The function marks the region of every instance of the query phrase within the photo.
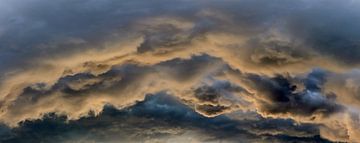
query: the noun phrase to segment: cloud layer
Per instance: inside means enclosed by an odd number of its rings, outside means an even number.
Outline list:
[[[71,139],[80,140],[91,131],[80,131],[79,126],[93,130],[97,137],[84,138],[96,141],[117,139],[111,133],[121,133],[124,137],[130,135],[128,141],[143,141],[150,137],[152,142],[164,140],[170,142],[176,140],[180,142],[189,136],[198,142],[223,140],[227,142],[234,142],[238,140],[271,142],[300,141],[326,142],[331,141],[354,142],[360,141],[360,130],[356,128],[360,123],[360,97],[359,44],[360,39],[359,2],[349,0],[343,1],[304,0],[287,2],[259,0],[228,1],[197,1],[177,0],[172,2],[163,0],[151,1],[79,0],[71,1],[61,0],[57,1],[31,0],[25,2],[5,0],[0,3],[0,121],[4,127],[0,127],[0,134],[8,142],[20,141],[26,139],[35,126],[43,127],[49,124],[61,128],[53,133],[59,141],[72,142],[62,139],[67,131],[71,131]],[[47,142],[54,135],[44,134],[48,129],[42,128],[35,142],[41,140]],[[170,114],[180,115],[181,119],[176,116],[163,119]],[[135,123],[126,117],[134,118]],[[118,129],[123,125],[126,129]],[[114,121],[120,118],[122,122]],[[154,113],[156,108],[159,114]]]
[[[148,96],[142,101],[131,107],[122,110],[118,110],[111,106],[106,106],[100,115],[87,117],[74,121],[66,122],[66,116],[59,117],[52,114],[47,114],[42,120],[38,120],[22,122],[18,128],[13,129],[13,132],[8,132],[7,138],[2,139],[3,143],[12,142],[89,142],[157,142],[236,142],[240,141],[249,142],[291,142],[295,140],[299,142],[330,142],[318,137],[319,129],[309,124],[295,124],[292,120],[274,119],[265,119],[255,113],[238,112],[235,114],[246,116],[247,119],[235,119],[224,116],[218,116],[214,118],[207,118],[195,112],[187,106],[181,103],[176,99],[164,93],[160,94]]]

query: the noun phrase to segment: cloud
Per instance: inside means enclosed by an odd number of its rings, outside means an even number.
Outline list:
[[[267,113],[272,114],[288,114],[303,115],[312,118],[316,118],[310,115],[319,114],[326,117],[328,115],[342,110],[342,106],[337,104],[333,99],[337,96],[333,94],[325,94],[320,91],[319,86],[322,86],[321,81],[322,75],[318,75],[321,77],[315,77],[319,74],[315,71],[310,73],[304,84],[305,88],[302,90],[296,90],[297,86],[292,84],[286,77],[279,75],[272,78],[263,77],[256,75],[249,75],[247,80],[249,80],[251,86],[259,97],[255,97],[260,101],[263,110]]]
[[[274,141],[297,140],[306,141],[319,134],[318,141],[324,138],[334,141],[357,142],[360,131],[353,127],[359,125],[359,56],[359,20],[358,2],[347,0],[341,3],[337,1],[309,0],[283,2],[258,0],[254,1],[197,1],[177,0],[172,2],[161,0],[151,2],[142,0],[129,2],[109,0],[102,1],[84,0],[50,2],[41,0],[32,0],[25,2],[5,0],[0,5],[0,121],[5,125],[22,130],[22,121],[43,123],[38,119],[47,118],[52,122],[62,117],[74,124],[79,124],[87,118],[103,120],[104,113],[108,105],[121,112],[131,107],[136,107],[151,94],[168,94],[178,99],[189,112],[202,120],[211,121],[234,114],[254,113],[260,118],[248,124],[268,124],[265,131],[245,125],[244,120],[232,119],[229,129],[244,134],[238,138],[257,139],[253,136],[260,136]],[[159,134],[185,133],[182,135],[193,135],[188,131],[191,126],[184,123],[184,127],[174,128],[172,124],[155,128]],[[208,132],[204,133],[207,127],[202,125],[196,129],[196,135],[201,135],[198,141],[212,141]],[[228,138],[226,128],[222,126],[211,129],[212,134]],[[291,126],[292,131],[268,128],[271,124]],[[136,132],[137,127],[126,120],[125,125],[129,124],[129,134]],[[293,122],[309,125],[299,128],[292,126]],[[244,131],[237,128],[238,124],[249,130]],[[8,133],[8,129],[0,127],[0,132]],[[66,124],[60,123],[67,128],[74,129]],[[147,131],[142,136],[146,136],[153,131]],[[155,135],[160,139],[169,138]],[[47,117],[50,112],[55,117]],[[135,118],[146,118],[139,115]]]
[[[253,120],[234,120],[226,116],[220,116],[213,118],[208,118],[201,115],[171,96],[164,94],[146,96],[145,100],[137,103],[133,106],[118,110],[111,106],[106,106],[99,116],[93,116],[82,118],[76,121],[72,121],[66,122],[66,117],[49,114],[40,120],[22,122],[19,127],[11,129],[12,137],[2,139],[2,142],[19,142],[23,141],[32,142],[47,142],[51,141],[62,142],[110,142],[122,140],[120,142],[150,142],[154,141],[165,142],[181,142],[185,141],[204,142],[216,142],[220,141],[229,142],[240,140],[252,142],[254,141],[283,142],[291,142],[292,138],[300,142],[313,141],[326,141],[318,136],[318,130],[316,125],[306,124],[296,124],[290,120],[268,119],[260,118]],[[241,113],[246,116],[246,113]]]

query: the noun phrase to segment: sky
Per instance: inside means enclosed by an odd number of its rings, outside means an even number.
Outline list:
[[[307,143],[360,142],[360,0],[298,0],[294,1],[272,0],[97,0],[0,0],[0,143],[7,143],[180,143]]]

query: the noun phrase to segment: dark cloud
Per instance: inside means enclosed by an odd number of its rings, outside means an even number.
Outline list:
[[[197,111],[207,116],[215,116],[220,115],[224,113],[229,112],[234,109],[239,108],[235,101],[233,100],[239,100],[234,96],[237,96],[233,94],[238,93],[248,93],[246,90],[241,87],[240,87],[229,82],[223,82],[220,81],[216,82],[211,85],[204,85],[199,87],[194,90],[194,95],[195,99],[197,99],[195,107],[196,111]]]
[[[276,76],[271,78],[267,77],[262,77],[258,75],[248,75],[248,79],[252,85],[257,91],[262,104],[262,110],[268,113],[275,114],[283,113],[284,114],[289,113],[291,114],[312,117],[312,115],[319,114],[322,116],[327,116],[330,114],[335,113],[341,111],[343,107],[336,103],[333,99],[337,96],[330,93],[329,94],[321,92],[321,87],[325,81],[322,71],[315,70],[311,73],[308,76],[305,80],[305,89],[301,90],[297,90],[297,86],[291,82],[291,77],[285,77],[281,75]]]
[[[247,142],[259,141],[274,142],[291,142],[295,140],[298,142],[329,142],[318,137],[318,130],[316,125],[304,124],[295,125],[291,120],[263,119],[252,121],[245,120],[241,121],[233,120],[225,116],[221,116],[213,118],[206,118],[195,112],[190,108],[170,96],[162,94],[157,95],[147,96],[144,101],[139,102],[135,105],[119,111],[111,106],[106,106],[100,115],[82,118],[75,121],[66,121],[66,117],[53,114],[47,114],[44,118],[39,120],[22,122],[20,126],[11,130],[12,137],[6,138],[2,138],[2,142],[6,143],[19,142],[96,142],[112,142],[116,141],[125,142],[137,142],[152,141],[152,139],[161,139],[157,141],[164,142],[171,141],[171,138],[182,137],[189,139],[196,138],[192,140],[201,142],[214,141],[236,142],[240,140]],[[190,132],[195,135],[192,136],[186,133]],[[261,138],[258,137],[259,132]],[[285,134],[290,133],[294,135]]]
[[[35,0],[22,1],[16,0],[3,0],[0,4],[0,136],[2,142],[66,142],[86,140],[97,142],[120,140],[138,142],[155,142],[159,140],[186,142],[186,137],[190,137],[200,142],[207,142],[223,140],[230,142],[252,142],[256,141],[273,142],[327,142],[324,138],[334,141],[358,142],[360,131],[353,127],[360,124],[358,67],[360,60],[360,20],[359,2],[350,0],[339,1],[335,0],[303,0],[297,1],[265,0],[219,1],[159,0],[153,1],[137,0],[131,1],[117,0],[76,0],[72,1],[62,0],[55,1]],[[160,94],[153,96],[145,96],[151,94]]]

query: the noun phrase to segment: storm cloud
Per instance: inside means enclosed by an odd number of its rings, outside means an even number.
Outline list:
[[[137,103],[133,106],[120,110],[109,105],[105,107],[100,115],[96,116],[85,117],[75,121],[67,122],[64,116],[57,116],[51,113],[46,115],[41,120],[27,121],[21,122],[19,127],[13,128],[10,135],[1,141],[6,142],[96,142],[179,142],[189,141],[202,142],[220,142],[218,141],[233,142],[241,141],[248,142],[264,141],[275,142],[290,142],[294,139],[300,142],[330,142],[322,139],[318,135],[319,131],[317,127],[309,124],[296,124],[291,120],[273,119],[265,120],[255,113],[236,113],[248,116],[249,120],[237,120],[224,116],[220,116],[213,118],[204,117],[178,101],[177,99],[165,94],[149,95],[142,101]]]
[[[360,131],[357,127],[360,123],[360,74],[359,70],[360,56],[359,2],[350,0],[301,0],[297,1],[263,0],[231,0],[221,1],[157,0],[153,1],[139,0],[131,1],[105,0],[101,1],[89,0],[61,0],[55,1],[33,0],[24,1],[14,0],[2,0],[0,4],[0,134],[1,142],[88,142],[182,142],[186,141],[207,142],[359,142]]]

